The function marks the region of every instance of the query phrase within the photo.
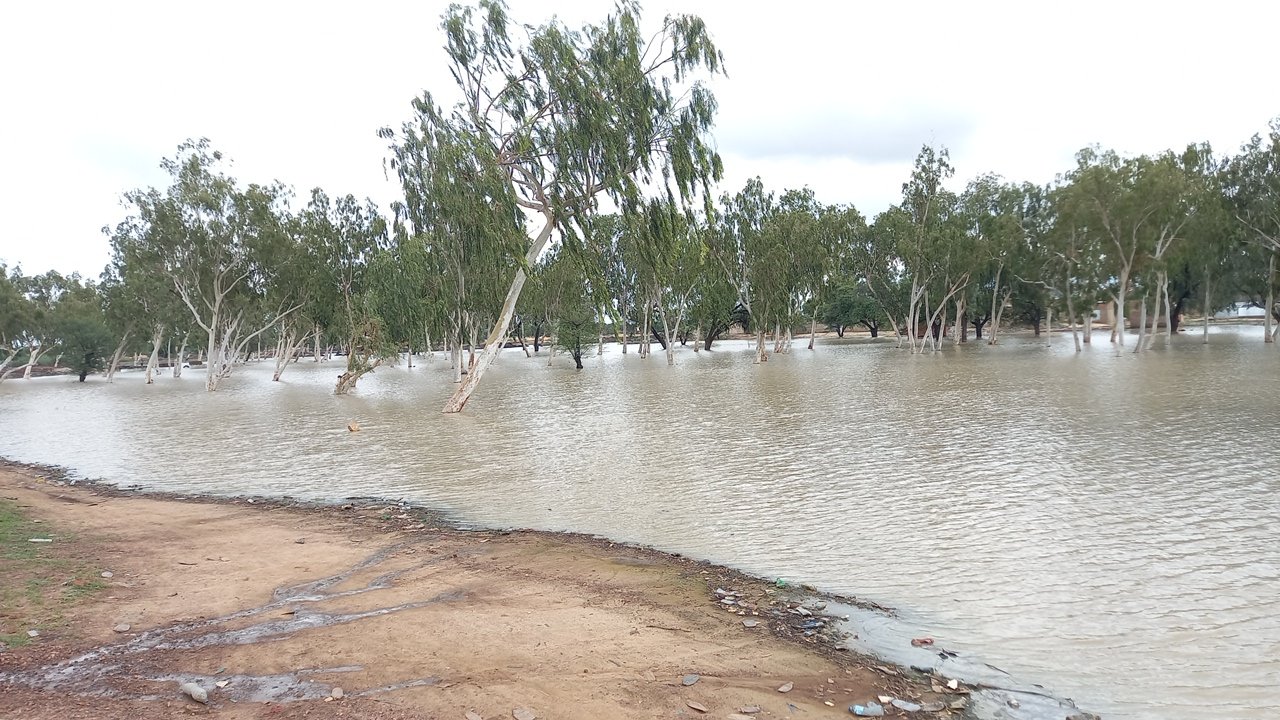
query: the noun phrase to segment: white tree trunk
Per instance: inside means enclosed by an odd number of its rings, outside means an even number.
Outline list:
[[[814,346],[816,329],[816,308],[811,318],[811,326],[809,339],[807,349],[811,351],[814,350]]]
[[[120,342],[111,357],[106,373],[106,378],[108,382],[112,382],[114,376],[118,370],[130,332],[127,329],[122,336]]]
[[[443,410],[448,413],[461,412],[496,354],[499,346],[506,334],[514,314],[518,299],[526,279],[523,268],[518,268],[494,327],[486,341],[484,349],[475,367],[446,404]],[[526,265],[533,265],[541,254],[549,239],[554,226],[554,218],[549,213],[544,214],[545,225],[531,245],[526,255]]]
[[[955,318],[953,330],[953,345],[958,345],[967,340],[964,336],[965,330],[964,320],[965,300],[963,296],[955,301]]]
[[[172,365],[171,374],[173,378],[177,379],[181,377],[185,358],[185,352],[189,337],[189,333],[184,333],[180,342],[180,346],[176,361],[171,356],[170,360]]]
[[[23,368],[23,380],[30,379],[33,366],[37,363],[42,353],[43,340],[38,340],[29,346],[29,356],[28,361]]]
[[[148,361],[145,372],[145,384],[153,384],[155,372],[158,367],[158,352],[163,338],[164,328],[164,324],[157,324],[153,330],[153,346]]]
[[[1138,336],[1133,351],[1137,355],[1143,348],[1144,334],[1146,330],[1146,314],[1147,316],[1146,297],[1141,298],[1138,332]],[[1123,340],[1123,334],[1121,334],[1119,339]]]
[[[1114,298],[1116,306],[1113,334],[1115,341],[1122,348],[1125,344],[1125,308],[1128,279],[1127,274],[1122,274],[1120,280],[1120,284],[1117,292]]]
[[[1266,306],[1264,314],[1264,343],[1275,343],[1275,336],[1272,329],[1273,322],[1272,313],[1275,304],[1274,293],[1274,283],[1276,259],[1276,253],[1273,251],[1270,256],[1266,280],[1267,286]]]
[[[768,355],[766,351],[765,338],[765,332],[762,325],[758,323],[756,334],[756,349],[755,364],[766,362],[768,359]]]

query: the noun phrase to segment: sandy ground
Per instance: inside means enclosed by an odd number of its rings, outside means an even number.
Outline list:
[[[133,495],[109,488],[59,485],[36,470],[0,467],[0,494],[53,539],[39,550],[97,574],[111,572],[100,589],[64,608],[61,626],[43,629],[29,644],[0,652],[0,718],[63,720],[77,718],[168,718],[190,714],[232,718],[512,718],[523,708],[543,719],[731,717],[745,706],[759,706],[762,718],[849,718],[848,705],[886,695],[930,701],[935,696],[904,672],[835,650],[790,628],[789,592],[715,566],[589,538],[528,532],[474,532],[440,527],[427,515],[392,506],[294,507],[262,502],[193,500]],[[747,628],[753,611],[740,605],[729,611],[713,590],[732,589],[759,614],[759,626]],[[181,696],[181,681],[195,681],[208,691],[207,705]],[[20,611],[0,615],[0,633],[25,633]],[[19,566],[0,559],[0,582],[18,583]],[[700,676],[692,686],[683,684],[688,673]]]

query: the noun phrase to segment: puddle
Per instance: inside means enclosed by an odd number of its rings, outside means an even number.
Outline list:
[[[299,670],[291,673],[264,675],[206,675],[191,673],[140,676],[129,673],[129,658],[152,652],[196,650],[211,647],[246,645],[277,640],[317,628],[330,627],[466,598],[464,590],[449,590],[424,600],[350,613],[320,612],[309,605],[390,588],[399,577],[444,560],[440,557],[428,558],[376,576],[360,587],[339,591],[333,590],[358,574],[376,567],[408,546],[384,548],[341,572],[305,583],[276,589],[267,604],[218,617],[181,623],[146,631],[124,642],[104,645],[64,661],[29,670],[0,674],[0,684],[12,683],[45,690],[57,690],[91,696],[127,699],[155,699],[171,695],[149,695],[120,688],[117,680],[142,680],[163,683],[195,682],[209,692],[212,702],[222,698],[238,701],[261,702],[287,702],[327,697],[333,686],[311,679],[312,675],[360,671],[358,666]],[[438,684],[438,677],[412,679],[388,686],[349,693],[353,695],[372,695],[408,687]],[[227,625],[264,616],[271,616],[234,629],[224,629]],[[294,610],[292,615],[280,617],[285,610]],[[226,681],[226,686],[218,689],[216,683]]]

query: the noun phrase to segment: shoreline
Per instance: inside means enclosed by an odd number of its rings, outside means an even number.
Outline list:
[[[801,695],[772,693],[786,702],[778,713],[765,712],[754,717],[790,717],[796,710],[816,710],[816,717],[851,717],[850,706],[887,698],[925,707],[924,717],[955,718],[986,717],[993,708],[1010,718],[1092,718],[1069,701],[1053,696],[1037,686],[992,685],[975,678],[938,673],[936,667],[887,659],[845,646],[850,634],[849,611],[894,617],[893,609],[854,597],[820,591],[808,585],[783,584],[703,560],[588,534],[547,530],[490,528],[459,522],[423,505],[373,497],[348,498],[334,502],[275,497],[178,493],[74,477],[66,468],[0,459],[0,488],[12,491],[14,478],[64,502],[69,495],[182,507],[200,507],[215,513],[230,509],[259,521],[322,523],[327,530],[363,535],[351,541],[365,548],[405,542],[412,547],[444,538],[468,550],[494,542],[532,543],[590,557],[605,554],[622,567],[663,568],[682,582],[693,580],[695,597],[685,599],[714,613],[714,622],[690,629],[651,625],[664,631],[714,635],[724,631],[723,620],[729,620],[729,629],[832,665],[827,675],[858,675],[857,687],[844,686],[841,697],[826,693],[820,683],[812,699],[824,703],[809,709],[795,702]],[[20,666],[16,674],[8,668],[13,651],[0,651],[0,687],[38,689]],[[580,717],[561,706],[542,717]],[[885,704],[887,716],[904,715],[904,711]],[[378,718],[382,715],[357,714],[343,717]],[[306,697],[287,704],[308,705]],[[955,656],[939,648],[939,657]],[[234,711],[218,717],[242,717]],[[273,596],[282,589],[271,584]]]
[[[803,709],[813,717],[849,717],[848,705],[887,696],[925,703],[962,700],[969,691],[934,693],[927,676],[839,648],[833,623],[814,633],[801,628],[822,618],[820,595],[801,588],[784,588],[711,563],[589,536],[526,530],[473,530],[447,526],[438,514],[382,501],[336,505],[254,498],[186,497],[71,479],[57,468],[0,462],[2,496],[54,531],[51,552],[69,552],[93,567],[111,566],[108,587],[71,608],[67,624],[0,653],[0,711],[31,719],[117,716],[170,717],[177,711],[226,717],[304,717],[322,702],[333,717],[374,718],[460,717],[473,706],[481,717],[510,717],[519,694],[538,696],[535,708],[539,717],[669,716],[672,711],[723,718],[739,708],[762,707],[759,717],[784,717]],[[491,581],[478,559],[502,562],[502,580],[547,587],[513,605],[494,600],[504,611],[527,615],[531,623],[565,614],[564,605],[587,601],[545,631],[545,644],[558,642],[583,654],[581,676],[596,679],[609,665],[639,671],[624,683],[641,685],[606,700],[618,678],[591,683],[536,669],[558,660],[546,655],[529,671],[530,655],[508,645],[513,628],[479,621],[473,606]],[[450,606],[437,620],[448,619],[488,653],[481,666],[526,668],[501,684],[511,701],[486,709],[473,691],[453,700],[451,691],[468,683],[438,668],[417,668],[409,681],[381,682],[413,665],[419,652],[446,656],[460,643],[440,637],[440,625],[416,620],[417,611],[441,612],[435,605]],[[466,575],[482,581],[436,594],[429,600],[361,610],[351,599],[381,594],[420,597],[423,567],[388,567],[434,549],[449,551],[433,559],[443,576]],[[394,616],[415,639],[408,656],[380,647],[375,660],[327,668],[313,656],[361,655],[368,631],[353,634],[355,626]],[[306,553],[309,568],[318,550],[347,567],[333,576],[272,577],[270,567],[301,562],[291,555]],[[231,548],[301,531],[306,533],[286,545],[277,537],[260,550],[282,557],[256,559],[260,573],[240,576],[242,552]],[[218,550],[196,553],[171,531],[217,524]],[[304,645],[312,634],[330,634],[323,646],[285,654],[307,656],[281,667],[278,646],[262,657],[257,645]],[[207,688],[208,706],[179,695],[176,681],[187,677]],[[280,620],[245,626],[247,619],[283,614],[302,625],[293,630],[276,627]],[[603,611],[608,630],[584,644],[581,632]],[[387,571],[362,588],[349,586],[375,568]],[[199,570],[209,574],[191,586],[174,578]],[[555,589],[583,572],[591,576],[583,586]],[[346,698],[327,700],[343,672]],[[148,588],[175,589],[168,604]],[[662,666],[683,655],[683,674]],[[123,525],[156,516],[156,528]],[[287,687],[274,695],[263,688],[273,682]],[[648,668],[632,667],[643,657],[654,658]],[[313,603],[326,609],[312,614],[301,609]],[[241,670],[218,675],[214,664]],[[175,526],[158,518],[180,514]],[[960,717],[948,708],[934,717]],[[133,612],[132,623],[111,623]],[[633,625],[620,639],[611,631]],[[558,556],[550,568],[541,557]]]

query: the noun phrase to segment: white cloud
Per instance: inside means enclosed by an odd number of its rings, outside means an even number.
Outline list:
[[[1069,166],[1075,149],[1096,142],[1126,152],[1151,152],[1203,139],[1228,152],[1280,112],[1274,98],[1270,32],[1280,18],[1275,5],[1235,2],[1151,6],[1090,1],[1051,5],[1020,2],[856,3],[816,2],[762,3],[649,1],[644,5],[651,19],[675,9],[702,14],[726,57],[729,76],[714,83],[721,107],[717,140],[727,162],[724,190],[733,191],[757,173],[771,189],[809,185],[825,202],[853,202],[870,215],[894,201],[920,143],[950,144],[959,186],[978,172],[996,171],[1012,179],[1046,182]],[[0,11],[0,99],[0,261],[96,275],[108,257],[100,227],[120,220],[119,195],[126,189],[164,182],[156,164],[185,138],[206,136],[235,161],[235,174],[245,181],[284,180],[305,197],[312,186],[370,196],[385,206],[396,190],[382,175],[383,146],[373,132],[408,118],[408,101],[426,88],[442,96],[452,90],[437,25],[446,2],[262,3],[239,0],[210,4],[158,2],[10,5]],[[516,1],[510,11],[517,20],[538,24],[554,11],[571,23],[600,16],[610,5],[589,0],[553,3]]]

